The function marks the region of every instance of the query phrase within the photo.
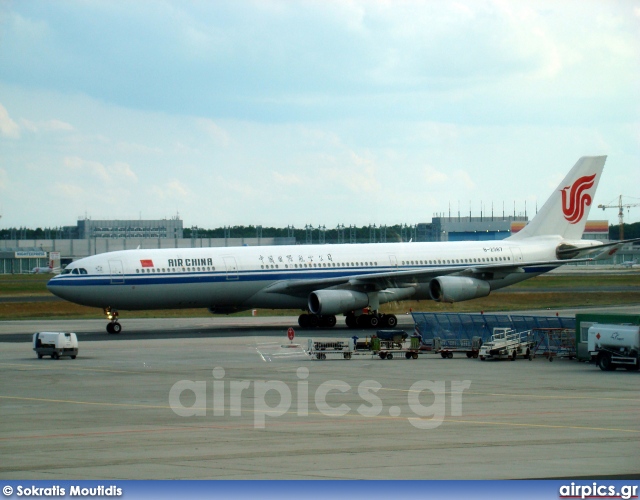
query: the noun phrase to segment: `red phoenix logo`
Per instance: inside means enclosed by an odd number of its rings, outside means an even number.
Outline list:
[[[585,191],[593,187],[596,174],[589,176],[584,176],[576,180],[572,186],[567,186],[561,190],[562,196],[562,209],[566,220],[572,224],[579,222],[583,218],[585,211],[585,206],[590,206],[592,201],[591,196]],[[567,201],[567,191],[569,188],[568,199]]]

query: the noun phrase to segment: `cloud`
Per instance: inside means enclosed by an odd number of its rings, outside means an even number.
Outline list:
[[[433,167],[429,166],[423,167],[423,176],[426,181],[430,184],[441,184],[447,182],[449,178],[445,173],[439,171]]]
[[[453,175],[454,179],[464,186],[468,190],[473,190],[476,186],[468,172],[461,170],[456,170]]]
[[[309,184],[323,187],[330,190],[336,189],[336,185],[345,189],[349,192],[359,194],[373,195],[383,190],[379,178],[379,168],[373,159],[359,154],[351,150],[341,152],[337,157],[325,155],[319,155],[318,160],[325,163],[314,171],[313,177],[317,177],[315,181],[311,180]]]
[[[230,139],[229,134],[221,127],[214,122],[214,120],[201,118],[196,120],[196,122],[207,134],[213,140],[220,145],[225,146],[229,145]]]
[[[106,166],[100,162],[87,160],[77,157],[65,157],[64,164],[69,170],[74,171],[80,174],[84,174],[97,179],[102,183],[115,184],[124,182],[129,183],[134,183],[138,181],[137,176],[128,164],[123,162],[116,162],[111,165]]]
[[[60,132],[73,131],[74,127],[68,123],[56,119],[45,121],[35,122],[22,118],[20,121],[23,128],[33,133],[42,132]]]
[[[605,202],[632,186],[639,175],[624,166],[638,164],[639,125],[635,96],[640,80],[640,45],[636,42],[640,8],[628,2],[575,1],[459,0],[452,2],[367,0],[323,1],[242,0],[235,2],[67,2],[8,2],[0,52],[0,97],[10,111],[0,107],[0,158],[5,172],[4,203],[18,206],[21,198],[35,201],[15,215],[19,224],[63,224],[85,210],[137,213],[153,208],[163,214],[179,209],[189,224],[250,224],[263,217],[282,225],[314,215],[318,223],[403,221],[408,216],[426,220],[432,213],[446,210],[449,200],[474,199],[498,196],[519,200],[547,194],[546,181],[584,154],[610,154],[600,191]],[[46,179],[53,172],[73,185],[82,186],[85,196],[52,213],[35,193],[31,178]]]
[[[272,174],[273,178],[277,185],[292,186],[297,185],[302,187],[305,183],[301,177],[295,174],[283,174],[274,171]]]
[[[10,117],[5,107],[0,103],[0,131],[1,135],[11,138],[20,138],[20,127]]]
[[[69,182],[55,182],[53,186],[53,191],[58,197],[63,199],[80,200],[86,198],[87,192],[85,188],[79,185]]]
[[[189,188],[182,182],[176,179],[173,179],[161,185],[155,185],[150,188],[150,192],[153,199],[157,201],[163,201],[180,199],[185,201],[193,196],[193,194]]]

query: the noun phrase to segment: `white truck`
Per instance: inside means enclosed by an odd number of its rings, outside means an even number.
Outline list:
[[[588,349],[592,360],[596,362],[602,371],[612,371],[619,367],[623,367],[631,371],[637,371],[640,367],[640,326],[634,325],[626,325],[600,324],[596,323],[588,329]]]
[[[57,359],[62,356],[69,356],[74,360],[78,353],[78,343],[76,333],[56,332],[38,332],[33,335],[33,349],[37,354],[39,359],[46,355],[51,356],[52,359]]]

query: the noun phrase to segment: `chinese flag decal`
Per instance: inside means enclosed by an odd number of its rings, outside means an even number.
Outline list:
[[[141,266],[144,268],[154,267],[153,261],[149,259],[150,260],[141,260]]]

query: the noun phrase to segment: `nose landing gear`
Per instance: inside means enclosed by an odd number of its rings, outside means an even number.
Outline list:
[[[118,320],[119,312],[109,307],[104,308],[104,313],[108,320],[110,320],[110,323],[108,323],[106,329],[108,334],[118,334],[121,332],[122,328]]]

